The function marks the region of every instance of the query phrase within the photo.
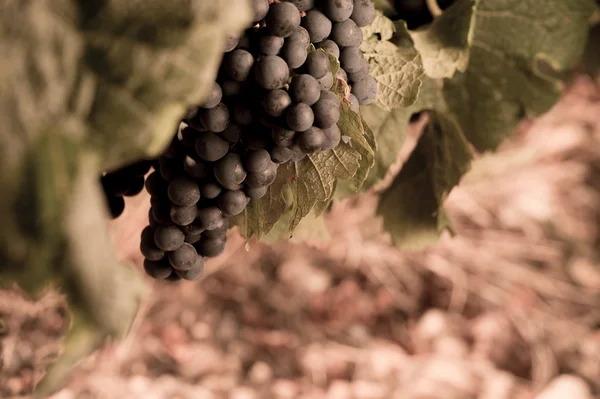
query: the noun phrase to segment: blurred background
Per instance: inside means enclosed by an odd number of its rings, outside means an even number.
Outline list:
[[[153,291],[126,341],[109,343],[81,364],[66,386],[51,399],[123,398],[338,399],[585,399],[600,398],[600,263],[598,259],[600,216],[600,83],[579,75],[569,85],[561,101],[545,116],[524,122],[496,154],[480,156],[469,173],[447,199],[447,210],[457,235],[444,235],[437,245],[422,251],[401,253],[393,247],[374,214],[377,195],[370,192],[335,204],[317,241],[282,242],[269,246],[251,242],[248,249],[235,230],[231,230],[226,253],[206,264],[205,275],[199,282],[171,283],[152,281]],[[0,291],[1,337],[0,399],[27,397],[44,368],[58,356],[68,323],[65,301],[55,292],[48,292],[35,304],[15,290]],[[146,222],[150,198],[143,195],[130,199],[123,215],[110,228],[121,258],[140,266],[139,234]],[[417,141],[426,114],[415,120],[397,168]]]

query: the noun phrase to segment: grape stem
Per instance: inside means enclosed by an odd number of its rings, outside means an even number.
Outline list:
[[[439,6],[437,0],[426,0],[426,4],[430,12],[434,18],[436,18],[440,16],[443,12],[443,11]]]

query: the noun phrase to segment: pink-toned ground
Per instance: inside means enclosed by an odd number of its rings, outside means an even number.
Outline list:
[[[337,204],[327,218],[331,242],[281,243],[270,247],[253,244],[248,252],[233,231],[225,254],[206,265],[207,274],[200,282],[174,285],[154,282],[154,293],[130,336],[122,342],[110,344],[82,363],[66,387],[51,399],[107,398],[356,399],[577,399],[600,398],[600,264],[597,251],[600,235],[600,87],[580,77],[551,112],[535,121],[524,123],[498,154],[481,157],[446,203],[457,237],[444,236],[436,246],[421,252],[401,253],[392,247],[374,214],[376,195],[367,194]],[[50,293],[34,305],[12,291],[0,291],[2,366],[0,370],[0,398],[25,397],[45,365],[56,356],[66,327],[64,306],[56,293]],[[122,257],[141,263],[136,244],[147,213],[147,199],[137,198],[128,203],[125,215],[111,227]],[[406,148],[418,138],[415,127]]]

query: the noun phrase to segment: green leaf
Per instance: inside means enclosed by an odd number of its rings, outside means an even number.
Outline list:
[[[415,47],[421,55],[425,73],[432,78],[451,78],[457,70],[463,72],[467,69],[469,58],[469,52],[473,37],[476,6],[479,0],[461,0],[454,3],[426,29],[411,32]]]
[[[364,40],[360,47],[369,63],[371,76],[377,81],[378,92],[376,102],[382,109],[391,110],[398,107],[407,107],[416,101],[421,82],[420,77],[424,74],[420,57],[412,45],[408,46],[398,46],[390,41],[395,30],[393,22],[388,19],[379,12],[371,25],[363,28]],[[410,40],[409,32],[405,29],[396,32],[395,38]]]
[[[420,139],[415,149],[390,186],[382,194],[377,213],[383,217],[384,227],[391,235],[393,242],[400,248],[413,250],[420,249],[436,240],[440,232],[448,226],[448,221],[443,211],[443,203],[452,188],[457,185],[462,175],[469,169],[471,158],[468,144],[456,122],[443,114],[432,113],[431,120]]]
[[[444,95],[450,109],[457,117],[467,139],[480,151],[495,149],[502,140],[510,134],[521,118],[540,114],[547,111],[559,98],[562,82],[555,76],[573,67],[579,60],[583,52],[588,25],[587,21],[596,7],[593,0],[525,0],[516,2],[504,0],[481,0],[476,11],[475,29],[468,68],[465,73],[457,73],[454,78],[445,82]]]
[[[108,215],[98,181],[101,172],[162,151],[172,136],[179,120],[187,107],[201,100],[216,75],[226,34],[239,32],[250,22],[251,10],[246,0],[219,2],[204,0],[145,0],[92,2],[63,0],[32,2],[11,0],[0,3],[0,49],[3,59],[0,69],[0,116],[5,126],[0,133],[0,186],[4,192],[0,199],[0,214],[3,224],[0,234],[0,277],[3,284],[14,281],[34,295],[50,283],[58,283],[68,296],[71,307],[80,315],[79,326],[96,338],[85,340],[85,351],[80,344],[66,347],[56,369],[50,371],[41,386],[42,392],[48,393],[59,387],[68,366],[107,336],[120,336],[128,330],[144,290],[144,282],[139,271],[117,262],[107,234]]]

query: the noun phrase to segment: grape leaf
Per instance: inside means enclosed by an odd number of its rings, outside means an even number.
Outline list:
[[[451,112],[456,115],[466,137],[479,151],[495,149],[504,138],[511,134],[518,121],[523,117],[537,115],[547,111],[559,98],[562,82],[552,75],[572,68],[579,60],[583,52],[588,25],[587,21],[595,9],[594,0],[524,0],[520,2],[491,0],[481,0],[475,14],[475,25],[468,69],[463,73],[458,73],[444,84],[444,96]]]
[[[233,0],[226,3],[203,0],[176,0],[169,2],[149,0],[87,2],[66,0],[27,2],[8,0],[0,4],[0,50],[4,60],[0,68],[0,117],[4,124],[0,137],[0,186],[3,191],[0,202],[3,227],[0,231],[0,274],[3,283],[14,281],[34,295],[51,282],[58,283],[68,296],[72,310],[77,314],[77,322],[62,357],[41,383],[39,395],[44,396],[58,387],[73,363],[109,335],[121,335],[127,331],[136,312],[144,284],[140,272],[117,263],[106,234],[107,212],[98,184],[99,174],[103,171],[158,152],[165,147],[186,107],[202,99],[217,71],[226,34],[240,32],[252,17],[246,0]],[[80,340],[73,337],[85,330],[92,332]],[[230,7],[236,7],[236,13],[230,13]]]
[[[384,227],[391,235],[395,244],[402,249],[419,249],[435,240],[440,232],[447,227],[447,219],[443,212],[443,203],[450,191],[459,181],[462,175],[467,172],[471,161],[471,155],[468,144],[456,122],[444,114],[432,113],[430,122],[427,126],[415,149],[390,186],[382,193],[377,213],[383,217]]]
[[[371,76],[377,81],[378,92],[376,102],[380,107],[389,110],[399,107],[407,107],[416,101],[421,82],[420,78],[423,74],[422,62],[419,55],[412,46],[398,46],[390,41],[394,32],[393,22],[388,19],[379,12],[371,25],[363,28],[364,39],[360,47],[369,63]],[[407,29],[396,31],[395,37],[409,37]]]
[[[478,0],[458,0],[452,6],[445,10],[441,16],[435,19],[433,23],[426,29],[411,32],[411,36],[414,42],[414,46],[421,55],[425,73],[432,78],[451,78],[457,70],[463,72],[467,69],[469,58],[469,50],[472,42],[474,29],[474,16]]]

